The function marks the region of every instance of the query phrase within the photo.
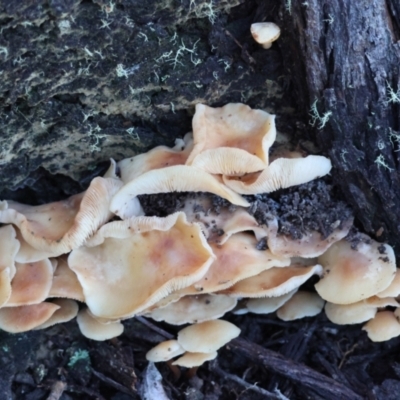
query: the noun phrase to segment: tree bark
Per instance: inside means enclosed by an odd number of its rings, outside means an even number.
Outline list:
[[[310,116],[310,123],[315,128],[318,144],[331,158],[334,168],[332,172],[333,179],[341,188],[347,200],[354,208],[358,219],[365,231],[383,241],[389,242],[400,256],[400,113],[400,83],[399,78],[400,56],[400,3],[395,0],[366,0],[362,1],[330,0],[285,1],[281,5],[280,23],[283,28],[282,50],[287,68],[290,72],[299,107]]]

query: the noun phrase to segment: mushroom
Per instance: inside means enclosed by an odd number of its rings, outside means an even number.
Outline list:
[[[325,313],[330,321],[340,325],[355,324],[364,322],[374,318],[379,308],[382,308],[387,306],[400,307],[400,306],[394,298],[380,298],[376,296],[355,303],[340,305],[327,302],[325,306]]]
[[[174,357],[182,355],[185,351],[180,345],[177,340],[169,340],[160,343],[154,347],[146,353],[146,359],[151,362],[162,362],[168,361]]]
[[[91,247],[86,246],[72,251],[68,259],[69,266],[77,275],[83,289],[85,300],[93,315],[110,319],[127,318],[144,310],[172,292],[188,286],[199,280],[204,275],[215,258],[198,225],[188,223],[184,213],[175,213],[165,218],[149,217],[140,217],[130,220],[112,222],[102,227],[90,243]]]
[[[184,296],[177,301],[170,304],[165,307],[156,309],[147,315],[157,321],[164,321],[170,324],[177,325],[181,325],[187,323],[197,323],[220,318],[227,312],[231,310],[236,306],[237,300],[231,297],[222,295],[205,294],[201,295]]]
[[[194,147],[185,164],[199,168],[212,174],[223,174],[229,176],[235,176],[264,169],[268,164],[268,150],[276,139],[275,116],[261,110],[252,110],[249,106],[238,103],[231,103],[219,108],[212,108],[202,104],[197,104],[195,114],[193,118],[193,127]]]
[[[389,340],[395,337],[400,336],[400,324],[394,312],[390,311],[381,311],[376,314],[374,318],[364,325],[362,329],[366,331],[369,339],[375,342],[380,342]]]
[[[263,22],[259,23],[253,23],[251,26],[251,33],[254,39],[257,43],[261,44],[263,48],[268,49],[271,47],[273,41],[277,40],[280,35],[280,29],[275,23],[269,22]]]
[[[16,273],[11,282],[11,296],[5,304],[4,307],[13,307],[41,303],[47,298],[52,284],[53,272],[53,267],[48,258],[47,259],[33,263],[16,263]]]
[[[224,175],[223,180],[226,186],[238,193],[248,195],[273,192],[277,190],[306,183],[323,176],[329,173],[332,167],[331,162],[328,158],[322,156],[310,155],[304,158],[278,158],[260,172],[250,173],[244,176],[236,177]]]
[[[28,305],[16,307],[0,308],[0,328],[7,332],[14,333],[18,333],[31,330],[42,324],[50,318],[60,307],[59,305],[48,302],[43,302],[39,304]]]
[[[40,325],[34,328],[34,330],[43,329],[47,328],[56,324],[67,322],[71,320],[77,316],[79,309],[79,307],[76,301],[68,299],[53,299],[52,303],[60,307],[52,314],[50,318]]]
[[[148,171],[176,165],[184,165],[193,147],[193,139],[191,134],[186,134],[183,140],[177,139],[174,147],[170,148],[166,146],[158,146],[147,152],[130,158],[124,159],[118,162],[118,166],[120,170],[121,179],[125,184]]]
[[[394,279],[396,272],[396,264],[393,249],[388,245],[379,243],[370,239],[367,235],[358,234],[362,241],[358,243],[357,248],[353,249],[351,243],[345,240],[334,243],[325,253],[318,258],[318,262],[324,267],[324,272],[320,280],[315,286],[318,293],[322,298],[332,303],[339,304],[351,304],[373,296],[386,289]],[[340,295],[338,295],[338,288],[340,288]]]
[[[313,275],[321,275],[323,270],[322,266],[317,264],[317,265],[305,267],[300,265],[293,265],[283,268],[279,268],[275,267],[264,271],[251,277],[240,281],[229,288],[222,291],[221,293],[236,297],[247,297],[251,298],[262,297],[274,297],[281,296],[299,287]]]
[[[257,314],[266,314],[273,313],[287,302],[297,291],[297,289],[295,289],[283,295],[275,297],[256,298],[252,298],[247,301],[246,306],[248,311]]]
[[[110,199],[123,184],[118,180],[98,177],[93,179],[86,192],[73,196],[66,200],[38,206],[30,206],[11,201],[7,202],[7,208],[0,212],[0,223],[11,223],[16,225],[20,230],[22,236],[27,243],[36,249],[50,253],[54,256],[67,253],[71,250],[80,246],[103,224],[110,219],[112,215],[109,211]]]
[[[220,320],[213,320],[192,325],[185,328],[178,332],[178,342],[182,348],[189,352],[211,353],[216,351],[231,340],[240,335],[240,329],[228,321]]]
[[[123,333],[124,327],[119,321],[111,321],[107,323],[101,323],[90,315],[87,308],[85,308],[78,313],[77,318],[77,322],[80,330],[83,335],[88,338],[93,340],[102,341],[111,339],[120,335]]]
[[[324,300],[315,293],[312,293],[303,291],[299,291],[294,294],[282,307],[278,309],[277,313],[277,317],[285,321],[289,321],[306,317],[314,316],[318,314],[322,311],[324,304]]]
[[[191,191],[194,192],[210,192],[224,198],[233,204],[246,207],[250,204],[235,192],[228,188],[223,184],[214,176],[200,169],[191,166],[183,165],[177,165],[149,171],[143,174],[124,185],[116,194],[112,199],[110,208],[112,212],[116,214],[123,219],[133,216],[138,209],[137,206],[138,201],[137,196],[144,194],[148,194]]]
[[[187,352],[181,357],[172,363],[172,365],[175,365],[188,368],[192,368],[201,366],[204,362],[212,360],[216,358],[218,354],[217,351],[212,351],[214,352],[207,353],[191,352]]]

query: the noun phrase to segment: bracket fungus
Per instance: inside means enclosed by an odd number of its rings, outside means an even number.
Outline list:
[[[173,324],[194,324],[180,330],[176,341],[162,342],[147,354],[147,359],[156,362],[177,358],[173,364],[191,368],[216,357],[218,349],[241,332],[235,325],[218,319],[226,313],[267,313],[277,311],[277,317],[287,320],[313,315],[320,312],[326,299],[325,313],[335,323],[351,323],[369,321],[364,328],[372,340],[387,340],[400,332],[396,297],[400,294],[400,277],[391,247],[374,241],[360,233],[355,247],[349,234],[353,221],[351,210],[331,193],[331,185],[324,180],[297,186],[328,174],[331,168],[330,160],[322,156],[293,152],[282,145],[272,150],[277,135],[274,116],[262,110],[254,110],[243,104],[230,104],[217,108],[198,104],[193,120],[193,134],[177,140],[174,147],[159,146],[149,152],[117,162],[113,160],[104,177],[94,178],[86,191],[59,202],[36,206],[7,201],[0,202],[0,238],[0,328],[12,332],[41,329],[76,317],[82,335],[94,340],[107,340],[122,334],[124,327],[121,320],[140,315]],[[316,281],[316,293],[303,292],[301,286],[313,276]],[[379,320],[388,320],[390,333],[377,334]],[[385,307],[397,307],[395,312],[385,311]],[[78,301],[86,304],[79,312]]]

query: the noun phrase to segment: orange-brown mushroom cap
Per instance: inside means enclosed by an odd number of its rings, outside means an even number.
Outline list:
[[[367,236],[359,234],[364,240],[359,243],[356,249],[352,249],[351,243],[345,240],[342,240],[332,245],[323,255],[318,258],[318,262],[324,267],[324,273],[321,279],[315,286],[316,290],[322,298],[332,303],[339,304],[347,304],[354,303],[373,296],[384,290],[390,285],[394,278],[396,273],[396,264],[393,249],[388,245],[379,243],[374,241]]]
[[[123,184],[119,180],[98,177],[93,179],[86,192],[73,196],[66,200],[38,206],[31,206],[9,201],[7,209],[0,211],[0,222],[15,224],[20,230],[22,235],[26,242],[36,249],[48,252],[54,255],[59,255],[67,252],[82,245],[85,241],[91,235],[113,215],[109,211],[110,199]]]
[[[172,292],[192,284],[201,278],[207,271],[214,258],[213,254],[198,225],[187,223],[184,213],[175,213],[165,218],[149,217],[140,217],[130,220],[113,222],[104,226],[93,239],[98,244],[93,247],[83,247],[71,252],[68,261],[70,268],[76,273],[83,288],[86,302],[94,316],[113,319],[129,317],[145,309]]]
[[[203,169],[211,174],[239,175],[264,169],[268,163],[268,150],[276,139],[275,117],[261,110],[253,110],[246,105],[238,103],[232,103],[220,108],[212,108],[202,104],[197,104],[195,114],[192,122],[193,126],[194,148],[187,161],[187,165],[191,165]]]

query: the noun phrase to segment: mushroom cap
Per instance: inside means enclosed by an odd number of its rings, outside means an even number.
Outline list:
[[[113,215],[109,211],[110,199],[123,184],[119,180],[98,177],[93,179],[86,192],[73,196],[66,200],[38,206],[31,206],[9,201],[7,209],[0,211],[0,223],[11,223],[16,225],[20,230],[25,241],[34,248],[56,255],[63,254],[82,245],[85,241],[91,235]]]
[[[178,138],[174,147],[170,148],[166,146],[158,146],[147,152],[130,158],[124,159],[118,162],[118,166],[120,170],[121,179],[125,184],[148,171],[176,165],[184,165],[193,147],[193,139],[191,134],[186,134],[183,140]]]
[[[213,320],[192,325],[185,328],[178,332],[178,342],[186,351],[191,352],[211,353],[217,350],[236,337],[240,335],[240,329],[231,323],[223,320]]]
[[[297,289],[295,289],[283,295],[275,297],[256,298],[252,298],[247,301],[246,306],[248,311],[257,314],[266,314],[273,313],[287,302],[297,291]]]
[[[146,353],[146,359],[151,362],[164,362],[169,360],[184,353],[185,351],[180,345],[177,340],[169,340],[160,343],[154,347]]]
[[[381,311],[376,314],[374,318],[364,325],[362,329],[366,331],[370,340],[374,342],[380,342],[389,340],[400,335],[400,324],[393,311]]]
[[[16,273],[11,282],[11,295],[4,307],[13,307],[41,303],[47,298],[52,284],[53,274],[53,267],[48,258],[34,263],[16,263]]]
[[[31,330],[42,324],[50,318],[50,317],[61,307],[55,304],[47,302],[43,302],[39,304],[28,305],[16,307],[0,308],[0,329],[12,333],[18,333]]]
[[[281,32],[279,26],[274,23],[270,22],[262,22],[260,23],[253,23],[251,26],[251,33],[255,41],[260,44],[266,49],[270,48],[273,41],[277,40],[279,37]]]
[[[53,275],[53,279],[52,283],[48,297],[65,298],[72,299],[84,302],[85,300],[82,287],[75,272],[70,269],[68,265],[67,260],[64,256],[57,258],[58,262],[56,268]]]
[[[112,319],[129,317],[144,310],[172,292],[190,285],[200,279],[207,271],[214,258],[213,254],[198,225],[187,223],[184,213],[175,213],[165,218],[149,217],[138,217],[132,220],[112,222],[101,228],[95,238],[99,245],[92,247],[82,247],[71,252],[68,261],[70,267],[77,275],[83,289],[86,303],[95,316]]]
[[[13,277],[16,271],[15,266],[15,262],[16,256],[20,248],[20,244],[17,239],[17,235],[16,231],[12,225],[8,225],[0,227],[0,272],[8,268],[11,279]],[[4,202],[1,202],[3,205],[8,203]],[[0,213],[2,212],[0,207]]]
[[[353,224],[353,217],[343,221],[339,221],[338,225],[329,236],[323,238],[321,233],[314,231],[305,232],[300,239],[294,239],[288,235],[279,234],[278,229],[279,226],[277,218],[274,218],[268,222],[268,226],[264,228],[267,235],[267,243],[270,250],[274,255],[284,257],[299,257],[314,258],[319,256],[326,252],[329,247],[334,243],[344,238],[348,233]]]
[[[80,330],[83,335],[88,338],[93,340],[102,341],[111,339],[117,337],[123,333],[124,327],[119,321],[114,321],[107,323],[101,323],[90,315],[86,308],[78,312],[77,318],[77,322]]]
[[[209,243],[212,242],[219,244],[224,244],[233,234],[248,231],[253,231],[258,241],[266,235],[265,229],[257,223],[256,219],[244,208],[235,206],[223,206],[213,209],[212,199],[208,196],[200,195],[199,196],[187,198],[182,209],[189,221],[199,223]]]
[[[321,279],[315,286],[318,293],[322,298],[332,303],[339,304],[346,304],[355,303],[364,299],[371,297],[384,290],[389,286],[395,277],[396,269],[395,256],[392,248],[388,245],[383,245],[370,239],[368,236],[359,234],[364,240],[358,244],[356,249],[351,249],[351,243],[345,240],[342,240],[332,245],[323,255],[318,258],[318,262],[324,267],[324,273]],[[384,248],[384,255],[378,250]],[[338,295],[338,288],[340,288],[340,295]]]
[[[327,302],[325,306],[325,313],[331,322],[341,325],[356,324],[364,322],[374,318],[379,308],[389,306],[396,307],[400,306],[394,298],[380,298],[376,296],[372,297],[355,303],[342,305]]]
[[[306,317],[310,317],[319,314],[322,310],[324,306],[324,300],[319,297],[316,293],[312,293],[303,291],[299,291],[294,294],[282,307],[278,309],[277,313],[277,317],[285,321],[289,321]]]
[[[144,194],[149,194],[192,191],[193,192],[210,192],[224,198],[234,204],[246,207],[250,204],[239,195],[221,183],[217,178],[206,172],[194,167],[185,165],[177,165],[149,171],[143,174],[124,185],[116,194],[112,199],[110,209],[123,219],[131,217],[131,202],[138,201],[137,196]]]
[[[191,352],[187,352],[181,357],[172,363],[172,365],[175,365],[188,368],[198,367],[205,363],[204,362],[212,360],[216,358],[218,354],[215,350],[214,352],[207,353]]]
[[[276,267],[284,267],[290,265],[290,259],[273,255],[269,250],[263,251],[257,250],[257,241],[253,236],[246,233],[237,233],[229,238],[223,245],[219,245],[212,243],[210,245],[216,257],[206,274],[199,280],[192,285],[179,291],[178,293],[187,295],[191,294],[208,293],[224,290],[232,286],[238,282],[258,274],[263,271]],[[228,289],[227,293],[230,293]]]
[[[258,171],[266,167],[268,163],[268,150],[276,139],[275,116],[261,110],[252,110],[249,106],[238,103],[231,103],[219,108],[214,108],[201,104],[197,104],[192,123],[193,127],[194,147],[187,161],[187,165],[195,166],[213,174],[236,175],[241,175],[245,173]]]
[[[321,156],[310,155],[304,158],[279,158],[275,160],[261,172],[257,172],[238,177],[223,176],[223,181],[226,186],[238,193],[250,195],[264,193],[270,193],[278,190],[306,183],[323,176],[329,173],[332,167],[331,162],[328,158]]]
[[[67,322],[71,320],[77,316],[79,309],[79,307],[76,301],[68,299],[53,299],[52,303],[61,307],[55,311],[50,318],[40,325],[34,328],[35,330],[47,328],[56,324]]]
[[[11,296],[11,276],[10,267],[8,267],[1,270],[0,271],[0,307],[3,307],[7,302]]]
[[[274,297],[281,296],[298,288],[313,275],[321,275],[323,270],[322,266],[318,265],[306,267],[299,265],[293,265],[283,268],[275,267],[264,271],[256,275],[238,282],[229,288],[221,292],[234,297],[247,297],[251,298],[262,297]]]
[[[400,269],[396,268],[395,276],[393,280],[389,286],[384,290],[376,294],[376,296],[380,298],[393,297],[398,297],[400,294]]]
[[[229,296],[208,294],[185,296],[176,301],[167,305],[167,306],[153,310],[148,316],[157,321],[164,321],[173,325],[180,325],[188,323],[197,323],[209,320],[217,319],[221,317],[227,312],[233,309],[237,305],[237,300]]]

